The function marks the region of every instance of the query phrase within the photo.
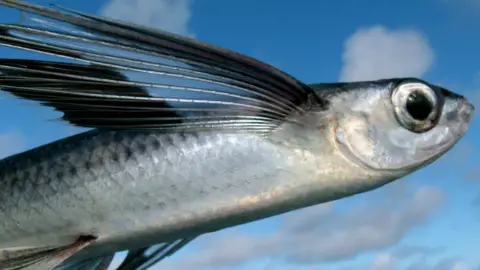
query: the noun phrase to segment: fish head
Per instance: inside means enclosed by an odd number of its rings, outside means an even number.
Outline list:
[[[453,147],[467,131],[473,115],[474,107],[464,97],[442,88],[418,79],[408,78],[404,79],[394,79],[352,83],[336,84],[333,91],[316,92],[329,102],[329,114],[334,118],[333,137],[336,146],[347,159],[370,170],[379,171],[388,171],[399,174],[406,174],[422,167],[436,160]]]

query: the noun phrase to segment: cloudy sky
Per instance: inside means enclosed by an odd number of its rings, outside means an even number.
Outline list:
[[[461,0],[385,1],[381,0],[361,1],[300,1],[208,0],[121,0],[99,1],[37,0],[33,2],[51,2],[82,10],[167,30],[238,51],[270,63],[309,83],[341,80],[346,81],[374,79],[398,76],[420,77],[466,95],[480,106],[480,37],[477,32],[480,21],[480,5],[475,0]],[[474,138],[480,136],[479,122],[475,119],[471,130],[456,148],[439,161],[416,173],[378,190],[336,202],[308,208],[265,220],[233,228],[201,237],[181,251],[151,269],[200,270],[220,269],[243,270],[331,269],[336,270],[359,269],[384,270],[480,270],[479,244],[480,236],[480,160],[475,154],[479,146]],[[79,131],[56,121],[47,121],[58,116],[51,111],[27,102],[5,99],[0,101],[0,155],[5,156],[49,142]],[[0,48],[0,54],[23,58],[23,53]],[[0,17],[14,19],[16,15],[7,9],[0,9]]]

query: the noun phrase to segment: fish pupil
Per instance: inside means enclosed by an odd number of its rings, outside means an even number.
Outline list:
[[[406,104],[406,109],[409,114],[416,120],[423,121],[427,119],[430,114],[433,110],[434,106],[430,100],[424,94],[419,91],[415,91],[411,93],[410,93],[407,99]]]

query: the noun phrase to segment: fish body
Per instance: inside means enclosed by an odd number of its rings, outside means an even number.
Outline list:
[[[0,45],[67,58],[75,62],[16,59],[0,59],[0,89],[17,97],[36,101],[63,113],[63,120],[71,124],[94,129],[0,160],[0,269],[50,269],[61,264],[67,265],[98,257],[110,258],[115,251],[136,249],[160,243],[169,243],[171,254],[199,235],[368,191],[377,188],[417,170],[438,159],[458,142],[468,129],[474,109],[463,96],[416,78],[396,78],[364,82],[305,84],[274,68],[251,58],[180,36],[68,10],[59,11],[14,0],[0,0],[0,4],[36,14],[61,24],[61,28],[41,20],[41,27],[0,24]],[[175,79],[174,83],[149,81],[148,76]],[[127,79],[126,72],[143,75],[141,80]]]
[[[35,246],[45,243],[60,245],[71,243],[81,234],[91,234],[99,237],[96,244],[115,243],[114,249],[105,249],[106,252],[127,249],[138,239],[140,246],[202,234],[322,202],[333,200],[382,185],[399,175],[386,176],[373,171],[363,170],[340,155],[331,143],[331,130],[312,130],[295,130],[304,136],[310,134],[318,139],[301,141],[294,137],[286,140],[280,135],[264,138],[257,135],[196,133],[164,134],[153,132],[109,131],[90,131],[11,157],[0,162],[1,192],[0,196],[3,207],[1,214],[0,248]],[[373,179],[366,182],[357,179]]]

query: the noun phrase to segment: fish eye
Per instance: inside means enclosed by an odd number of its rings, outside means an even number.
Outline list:
[[[419,121],[423,121],[427,119],[429,115],[433,112],[434,106],[427,96],[420,91],[412,91],[408,96],[406,102],[406,109],[412,118]]]
[[[395,111],[396,118],[401,125],[410,131],[419,133],[427,131],[434,127],[440,114],[441,105],[437,93],[427,85],[422,83],[413,83],[409,82],[401,84],[395,88],[392,94],[392,101]]]

